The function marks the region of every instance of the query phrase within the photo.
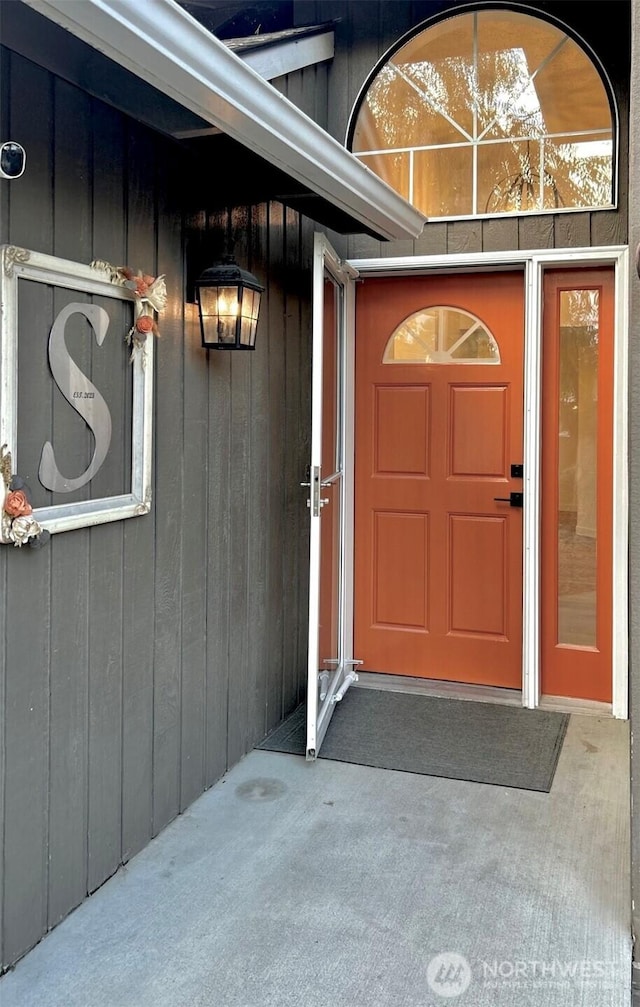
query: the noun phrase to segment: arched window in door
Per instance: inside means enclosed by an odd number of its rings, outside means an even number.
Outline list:
[[[614,121],[610,91],[594,58],[556,23],[508,9],[489,9],[449,16],[401,43],[378,67],[357,102],[349,132],[349,148],[377,174],[431,219],[437,218],[609,208],[614,205]]]
[[[451,307],[439,305],[418,310],[405,318],[389,337],[383,356],[383,363],[393,364],[397,363],[440,364],[497,364],[501,362],[499,347],[493,335],[478,318],[465,311]]]

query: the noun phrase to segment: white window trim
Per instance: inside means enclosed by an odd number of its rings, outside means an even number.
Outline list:
[[[541,363],[542,279],[544,268],[613,265],[615,273],[614,377],[613,400],[613,529],[612,667],[613,671],[612,716],[621,719],[628,719],[628,409],[627,405],[629,320],[628,315],[629,255],[627,246],[608,246],[592,248],[529,250],[513,252],[469,253],[348,260],[362,279],[385,276],[404,276],[464,269],[470,270],[524,268],[525,308],[524,385],[524,489],[525,493],[523,551],[523,658],[522,705],[530,709],[541,705],[539,636],[540,620],[540,547]]]

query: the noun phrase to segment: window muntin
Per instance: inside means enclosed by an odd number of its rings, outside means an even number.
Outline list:
[[[383,364],[466,364],[497,364],[501,362],[498,344],[493,336],[479,319],[467,312],[447,306],[435,306],[418,310],[403,320],[390,336],[383,353]]]
[[[435,218],[611,207],[613,203],[613,124],[608,95],[598,70],[584,50],[558,27],[536,17],[515,12],[490,10],[454,16],[419,33],[395,52],[376,75],[365,94],[355,119],[351,148],[361,160],[431,219]]]

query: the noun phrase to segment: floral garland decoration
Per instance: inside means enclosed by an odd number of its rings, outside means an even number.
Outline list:
[[[166,307],[167,293],[164,274],[154,277],[139,270],[135,273],[129,266],[114,267],[104,260],[94,260],[91,264],[92,268],[108,273],[110,282],[128,288],[133,291],[135,298],[135,312],[134,323],[124,339],[131,348],[131,361],[137,350],[143,354],[147,337],[150,332],[158,338],[160,334],[152,312],[160,313]]]
[[[0,471],[5,489],[4,501],[2,507],[1,522],[2,542],[12,542],[17,547],[27,544],[32,548],[39,548],[49,540],[50,534],[34,517],[28,488],[22,479],[11,472],[12,466],[11,455],[5,443],[0,449]]]

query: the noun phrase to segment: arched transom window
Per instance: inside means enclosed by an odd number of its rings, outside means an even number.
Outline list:
[[[514,11],[496,9],[456,15],[423,30],[395,51],[379,69],[358,102],[350,131],[352,151],[370,168],[430,218],[555,211],[613,206],[614,130],[609,96],[599,72],[588,53],[554,23]]]
[[[497,364],[501,363],[499,348],[495,338],[479,319],[469,313],[453,307],[439,305],[420,309],[403,320],[390,336],[383,355],[383,363],[398,364],[416,363],[427,364]]]

